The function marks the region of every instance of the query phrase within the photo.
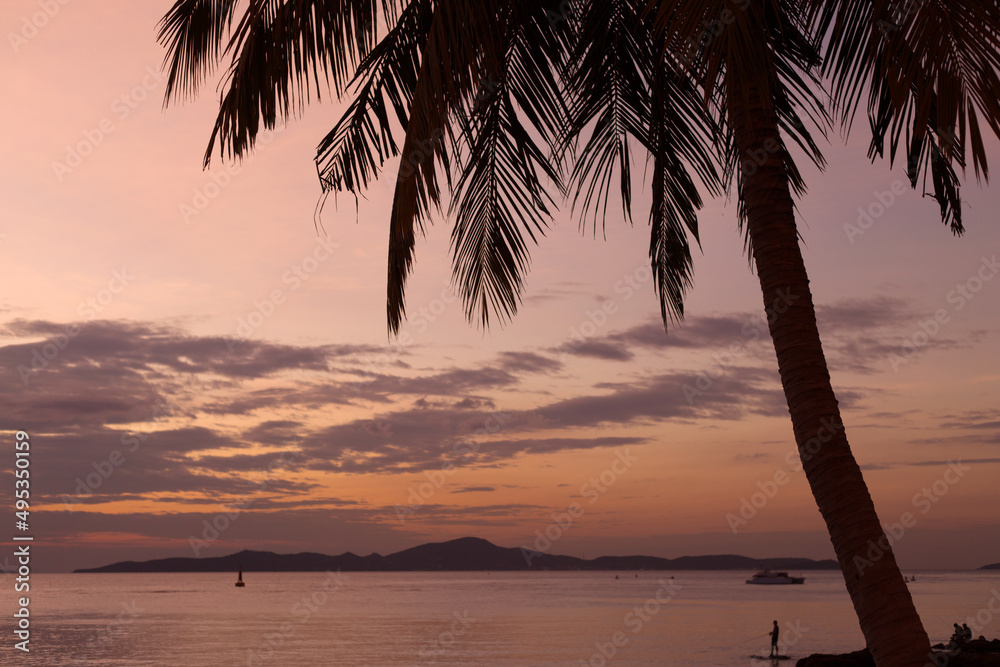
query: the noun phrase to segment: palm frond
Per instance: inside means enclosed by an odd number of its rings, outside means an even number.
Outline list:
[[[989,180],[989,170],[980,122],[984,121],[1000,138],[1000,5],[972,0],[896,3],[885,0],[848,0],[839,3],[817,2],[812,10],[817,30],[827,41],[825,69],[834,80],[833,94],[844,122],[848,129],[864,94],[868,92],[867,110],[873,134],[870,157],[882,156],[888,140],[891,165],[901,144],[906,147],[907,173],[915,188],[922,174],[931,177],[934,195],[941,207],[942,220],[957,234],[962,234],[961,204],[955,164],[965,171],[967,147],[971,151],[975,177]]]
[[[439,208],[441,195],[437,172],[439,165],[450,186],[450,153],[458,145],[450,117],[470,95],[479,76],[479,53],[493,51],[493,35],[480,29],[483,19],[496,13],[493,1],[455,0],[438,0],[435,5],[427,40],[423,53],[402,149],[390,220],[388,260],[387,313],[390,332],[397,333],[405,314],[405,283],[411,270],[417,229],[422,232],[433,208]]]
[[[517,310],[529,261],[527,237],[537,243],[537,235],[544,234],[553,201],[543,181],[561,187],[557,168],[543,153],[528,130],[530,126],[552,146],[561,130],[561,120],[566,114],[551,55],[554,51],[544,48],[545,4],[517,1],[504,4],[495,18],[479,30],[495,30],[497,53],[482,52],[483,79],[479,83],[476,94],[460,115],[464,157],[450,212],[457,215],[452,235],[454,273],[468,318],[489,327],[491,314],[506,322]],[[529,122],[527,128],[521,120],[519,110]]]
[[[650,260],[664,324],[683,317],[683,297],[692,284],[693,264],[688,234],[698,241],[697,212],[703,204],[696,180],[716,195],[720,190],[716,145],[721,129],[706,110],[698,90],[681,71],[685,66],[654,31],[651,15],[644,14],[645,2],[590,3],[581,9],[578,19],[578,42],[571,58],[567,79],[572,101],[564,145],[571,145],[587,130],[590,136],[578,152],[572,176],[574,206],[581,202],[581,227],[591,222],[596,234],[597,218],[605,219],[616,170],[624,217],[631,219],[631,142],[647,150],[653,162],[650,251]]]
[[[240,159],[252,147],[261,128],[273,129],[278,119],[285,119],[300,114],[304,106],[312,97],[321,98],[323,88],[343,89],[350,80],[358,63],[370,50],[375,39],[379,8],[377,0],[252,0],[239,23],[227,48],[234,58],[227,74],[218,114],[205,156],[205,165],[209,163],[216,141],[220,141],[220,154]],[[385,13],[392,14],[392,3],[387,2],[382,5]]]
[[[395,25],[359,65],[355,78],[356,97],[333,128],[318,145],[316,159],[317,169],[324,191],[347,191],[357,195],[375,178],[386,160],[397,155],[399,151],[393,133],[390,110],[401,128],[406,128],[420,66],[420,56],[425,47],[432,14],[431,0],[414,0],[402,11]]]
[[[632,137],[648,149],[650,142],[652,56],[648,24],[641,19],[636,3],[626,0],[608,0],[588,3],[581,8],[576,48],[570,59],[570,70],[567,85],[573,95],[569,111],[568,130],[562,145],[568,149],[586,128],[591,134],[576,156],[570,182],[574,208],[580,204],[581,228],[586,228],[589,220],[596,234],[598,218],[605,224],[612,183],[617,170],[623,217],[631,221],[631,151],[628,138]]]
[[[221,55],[223,44],[230,30],[237,0],[178,0],[159,23],[158,41],[168,50],[163,64],[169,68],[164,101],[165,106],[172,100],[195,97],[202,83],[217,65]]]
[[[650,153],[653,160],[650,254],[652,271],[664,326],[671,320],[680,321],[684,314],[684,296],[693,284],[693,264],[688,234],[700,245],[697,214],[703,203],[691,171],[695,173],[711,194],[719,194],[721,187],[713,153],[713,138],[719,133],[700,103],[698,92],[688,79],[679,73],[674,63],[662,56],[654,78],[651,111]]]
[[[810,160],[822,170],[825,160],[810,128],[815,128],[823,137],[831,119],[822,102],[823,89],[817,74],[821,62],[815,38],[808,30],[809,16],[801,3],[790,0],[766,0],[761,3],[732,4],[723,0],[680,0],[671,4],[649,0],[648,11],[655,16],[655,28],[665,39],[669,50],[677,54],[683,70],[695,79],[704,92],[706,108],[716,111],[723,132],[716,137],[719,149],[724,156],[723,182],[737,191],[737,216],[741,228],[746,232],[746,213],[742,193],[744,175],[775,155],[781,160],[793,191],[800,196],[807,190],[805,180],[787,148],[784,137],[764,155],[738,154],[729,126],[733,108],[747,108],[749,91],[772,91],[765,99],[756,100],[763,115],[774,118],[783,135],[799,146]],[[753,257],[750,236],[745,235],[748,258]],[[752,131],[754,117],[746,117]]]

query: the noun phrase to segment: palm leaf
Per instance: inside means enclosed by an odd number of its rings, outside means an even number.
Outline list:
[[[816,2],[812,10],[818,32],[827,40],[826,67],[834,82],[833,94],[848,129],[864,93],[868,90],[868,113],[873,135],[869,156],[883,156],[887,139],[891,165],[901,144],[906,149],[908,177],[915,188],[921,175],[932,177],[933,195],[941,207],[942,220],[957,234],[962,234],[961,204],[955,163],[965,171],[967,146],[971,151],[975,175],[988,180],[989,170],[981,129],[981,119],[1000,137],[1000,7],[996,3],[961,0],[894,4],[885,0],[848,0],[838,3]]]
[[[402,149],[390,222],[388,257],[387,314],[390,332],[397,332],[405,315],[405,283],[411,269],[417,228],[422,232],[433,208],[439,208],[441,195],[437,172],[439,165],[451,186],[449,149],[458,146],[450,117],[470,95],[479,76],[479,49],[492,50],[490,32],[478,29],[485,17],[496,15],[492,2],[474,2],[470,0],[437,0],[421,62]]]
[[[420,56],[426,44],[432,13],[431,0],[415,0],[402,11],[395,25],[359,65],[354,81],[356,85],[355,99],[334,127],[318,145],[316,160],[318,174],[324,190],[348,191],[358,195],[376,177],[385,160],[399,154],[390,117],[391,108],[400,127],[406,128],[420,65]]]
[[[528,128],[533,128],[552,146],[561,130],[561,120],[566,114],[555,73],[556,64],[542,34],[547,31],[545,7],[535,2],[512,2],[502,5],[493,20],[480,25],[479,30],[496,32],[496,52],[482,51],[482,70],[484,74],[475,96],[460,113],[464,158],[451,209],[456,218],[452,236],[454,275],[460,289],[467,316],[488,327],[492,313],[504,321],[512,317],[518,307],[529,256],[525,235],[537,244],[537,234],[544,234],[553,201],[545,189],[543,178],[560,188],[559,172],[535,142]],[[526,128],[519,112],[530,122]]]
[[[202,83],[219,62],[223,42],[231,27],[236,0],[178,0],[159,23],[158,41],[168,49],[164,64],[169,66],[165,97],[165,104],[172,99],[195,97]]]
[[[649,0],[647,10],[654,19],[655,29],[662,37],[668,51],[677,54],[681,69],[696,80],[704,94],[706,109],[715,115],[721,133],[715,137],[724,161],[723,182],[729,187],[736,186],[738,222],[746,234],[746,214],[742,194],[744,171],[755,168],[764,156],[738,155],[729,126],[728,110],[748,103],[748,90],[770,90],[773,95],[760,101],[764,115],[773,115],[783,134],[800,147],[809,159],[822,170],[825,160],[809,128],[814,126],[823,136],[830,119],[821,99],[822,89],[816,70],[821,61],[814,38],[807,30],[809,18],[800,3],[789,0],[766,0],[733,10],[727,0],[681,0],[670,4]],[[783,140],[771,150],[782,159],[792,190],[801,197],[807,185]],[[748,258],[753,257],[750,236],[744,235]],[[764,35],[769,48],[760,49],[754,42]]]
[[[581,9],[576,47],[570,60],[567,86],[572,92],[567,132],[562,145],[566,151],[587,128],[591,134],[576,156],[570,182],[575,207],[581,205],[581,227],[585,228],[590,220],[595,234],[599,217],[605,225],[611,186],[617,169],[623,217],[631,221],[631,151],[628,138],[633,137],[648,149],[651,112],[651,46],[647,24],[642,20],[634,3],[626,0],[586,3]]]
[[[273,129],[277,120],[300,114],[304,106],[312,97],[321,98],[321,90],[332,85],[336,91],[342,90],[351,79],[354,69],[371,48],[375,38],[378,10],[377,0],[252,0],[226,49],[234,55],[227,74],[218,114],[205,156],[205,165],[209,163],[215,143],[219,141],[221,155],[239,158],[252,148],[260,128]],[[385,2],[382,13],[393,15],[392,4]]]
[[[653,161],[650,255],[651,265],[664,326],[671,320],[679,321],[684,316],[684,296],[693,284],[693,264],[688,233],[700,244],[697,213],[703,204],[699,190],[690,173],[692,169],[712,194],[719,194],[719,175],[716,170],[712,139],[717,133],[701,106],[697,90],[677,70],[675,64],[662,57],[654,79],[651,113],[650,151]]]

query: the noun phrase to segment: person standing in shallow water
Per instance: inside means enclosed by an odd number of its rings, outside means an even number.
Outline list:
[[[774,656],[778,655],[778,645],[779,629],[776,619],[773,622],[773,627],[770,633],[771,639],[771,649],[770,656]]]

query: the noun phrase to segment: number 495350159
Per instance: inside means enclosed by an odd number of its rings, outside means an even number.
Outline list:
[[[28,530],[29,505],[30,493],[30,474],[29,470],[30,464],[30,448],[29,435],[23,431],[18,431],[15,435],[16,440],[15,447],[15,499],[15,515],[17,519],[16,527],[23,531]]]

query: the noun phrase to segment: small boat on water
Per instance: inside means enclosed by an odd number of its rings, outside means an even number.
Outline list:
[[[242,578],[242,566],[240,565],[239,567],[238,578],[237,582],[235,584],[236,587],[244,587],[245,585]]]
[[[779,572],[766,569],[753,575],[751,579],[746,580],[747,584],[771,585],[800,584],[804,584],[804,577],[793,577],[788,575],[787,572]]]

